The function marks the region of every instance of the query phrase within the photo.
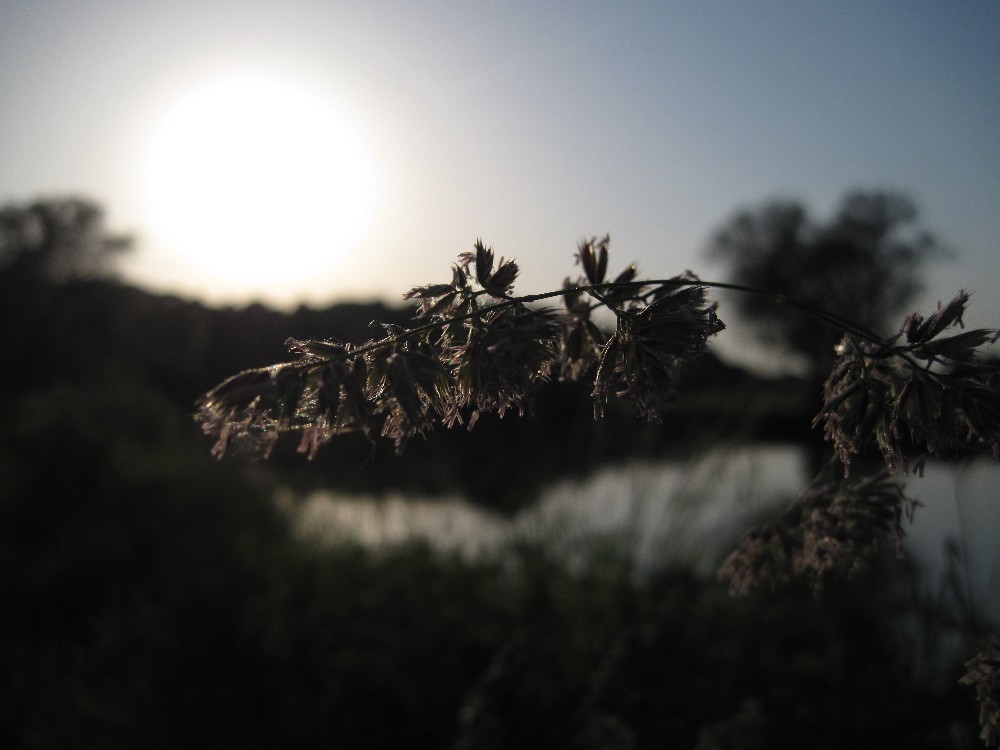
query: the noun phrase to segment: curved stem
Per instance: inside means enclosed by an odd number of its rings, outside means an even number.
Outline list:
[[[639,289],[650,286],[660,287],[671,286],[675,287],[696,286],[733,291],[760,296],[780,304],[800,310],[868,342],[905,357],[905,353],[886,345],[880,337],[846,318],[781,294],[733,283],[707,280],[670,278],[622,282],[603,282],[599,284],[578,285],[545,292],[504,298],[493,304],[484,306],[452,318],[436,320],[351,350],[351,354],[362,354],[399,343],[415,336],[480,316],[484,313],[515,305],[547,300],[576,292],[590,294],[617,315],[621,312],[602,295],[601,291],[626,288]],[[306,367],[327,362],[330,358],[320,358],[306,362],[288,363],[294,366]],[[474,295],[481,296],[486,292],[478,291]],[[910,361],[910,365],[917,366],[915,362]]]
[[[782,304],[802,311],[880,346],[884,346],[880,337],[847,319],[809,304],[797,301],[784,295],[734,283],[695,279],[678,279],[674,278],[624,282],[609,282],[593,285],[584,285],[569,287],[556,291],[518,297],[521,302],[539,301],[562,295],[569,292],[593,292],[598,289],[625,288],[641,288],[647,286],[697,286],[741,292],[764,297],[778,304]]]

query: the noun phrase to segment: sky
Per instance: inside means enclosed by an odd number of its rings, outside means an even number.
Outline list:
[[[216,304],[323,304],[348,299],[397,301],[412,286],[450,279],[450,264],[478,238],[523,267],[517,289],[528,294],[558,287],[575,269],[572,256],[581,238],[611,234],[612,271],[635,261],[646,276],[663,278],[689,269],[708,279],[725,280],[725,269],[705,258],[710,235],[738,210],[778,198],[799,199],[820,222],[831,217],[844,193],[854,189],[897,189],[915,199],[924,222],[955,255],[927,268],[927,292],[916,305],[925,311],[964,288],[974,292],[968,323],[1000,326],[1000,2],[926,2],[761,0],[757,2],[547,2],[262,0],[138,3],[119,0],[0,0],[0,202],[23,202],[42,196],[84,195],[103,205],[111,230],[133,234],[137,247],[123,268],[128,281]]]

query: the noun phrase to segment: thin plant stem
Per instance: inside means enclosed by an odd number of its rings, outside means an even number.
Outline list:
[[[882,348],[900,354],[895,347],[887,346],[880,337],[847,319],[809,304],[798,301],[783,295],[747,286],[725,282],[674,278],[621,282],[609,282],[597,284],[572,286],[540,293],[503,298],[497,303],[476,308],[467,313],[446,319],[436,320],[364,345],[352,350],[350,354],[357,355],[396,345],[412,338],[448,325],[479,317],[485,313],[521,304],[527,304],[551,299],[575,292],[591,294],[618,317],[623,313],[600,293],[609,290],[627,288],[639,289],[649,286],[661,287],[668,286],[680,287],[693,285],[757,295],[802,311]],[[300,367],[316,365],[331,358],[317,358],[305,362],[289,363]],[[474,296],[486,295],[486,291],[477,291]],[[920,367],[917,363],[911,361],[911,366]]]

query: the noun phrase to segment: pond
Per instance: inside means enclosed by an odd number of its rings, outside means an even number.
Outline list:
[[[638,462],[605,467],[582,480],[561,480],[547,487],[532,506],[511,517],[501,516],[453,496],[432,498],[395,494],[373,497],[319,491],[302,498],[282,497],[281,502],[293,512],[300,533],[326,541],[353,540],[375,545],[422,537],[438,547],[471,555],[500,553],[504,545],[520,540],[542,541],[570,559],[604,544],[631,556],[639,572],[674,561],[686,564],[709,576],[743,531],[793,500],[808,482],[807,460],[799,447],[778,445],[712,451],[691,462]],[[924,585],[935,591],[948,565],[947,545],[952,544],[968,598],[990,619],[1000,621],[1000,467],[990,461],[978,460],[948,464],[929,462],[924,477],[906,476],[907,493],[921,502],[912,523],[907,524],[906,554],[925,572]]]

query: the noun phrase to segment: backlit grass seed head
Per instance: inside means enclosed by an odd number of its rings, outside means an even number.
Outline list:
[[[550,310],[531,310],[517,305],[484,314],[479,322],[470,328],[467,341],[452,350],[450,360],[455,369],[456,404],[459,408],[472,407],[476,412],[497,411],[502,414],[510,407],[523,408],[523,403],[539,383],[547,379],[558,363],[560,350],[561,318]]]
[[[325,362],[318,370],[315,393],[316,399],[316,416],[331,424],[336,423],[338,414],[344,395],[344,385],[351,376],[348,364],[340,359]]]
[[[994,636],[983,651],[979,653],[965,664],[966,674],[959,680],[960,684],[974,687],[979,708],[980,737],[987,747],[1000,747],[1000,638]]]
[[[952,325],[963,327],[962,317],[969,300],[969,294],[962,290],[943,309],[939,303],[938,310],[925,320],[919,313],[912,313],[905,318],[900,330],[909,345],[926,343]]]
[[[485,291],[493,297],[499,299],[508,297],[512,290],[513,285],[519,273],[519,268],[514,261],[506,261],[501,258],[497,271],[491,275],[484,286]]]
[[[494,260],[494,254],[492,248],[487,248],[480,239],[475,242],[475,263],[476,277],[478,282],[481,286],[485,287],[492,272]]]
[[[723,331],[725,326],[717,316],[715,305],[706,305],[706,291],[704,287],[690,286],[666,294],[639,311],[619,318],[621,327],[627,336],[646,342],[654,349],[670,353],[674,356],[689,359],[706,352],[709,337]]]
[[[259,399],[262,392],[272,388],[272,372],[270,368],[244,371],[228,378],[204,395],[199,401],[199,414],[201,421],[206,423],[249,408]]]
[[[348,348],[340,342],[328,340],[300,340],[293,338],[289,338],[285,341],[285,345],[293,354],[299,354],[304,360],[311,359],[321,360],[336,359],[341,359],[347,355]]]
[[[459,296],[459,292],[452,285],[444,284],[435,284],[421,287],[414,287],[403,295],[403,299],[419,299],[420,305],[417,318],[441,314],[453,306]]]
[[[368,396],[373,405],[375,413],[383,416],[381,435],[394,441],[396,451],[400,452],[406,440],[416,434],[423,434],[434,426],[437,414],[442,411],[444,399],[442,394],[446,389],[446,378],[442,363],[422,352],[401,350],[395,351],[384,350],[373,354],[368,379]]]
[[[736,549],[729,554],[721,566],[718,575],[719,581],[728,585],[730,595],[743,596],[758,590],[772,590],[790,585],[794,579],[792,556],[794,552],[795,542],[783,525],[775,523],[767,523],[754,528],[745,535]]]
[[[313,433],[307,442],[314,447],[329,441],[333,436],[358,430],[370,435],[372,411],[365,392],[366,374],[365,358],[352,352],[345,346],[341,354],[332,358],[315,360],[303,358],[297,367],[288,367],[300,371],[303,386],[299,393],[293,421],[283,426],[287,429],[291,428],[308,430]],[[315,456],[315,450],[309,449],[310,457]],[[310,430],[317,425],[318,431]]]
[[[563,297],[566,313],[563,319],[562,347],[560,377],[565,380],[577,381],[584,377],[596,364],[608,337],[591,319],[591,298],[586,296],[581,291],[574,289],[575,285],[567,277],[563,283],[563,289],[567,290]]]
[[[902,487],[885,472],[853,484],[826,485],[805,498],[807,510],[801,522],[802,540],[801,552],[795,561],[796,573],[817,585],[832,577],[850,576],[861,570],[882,544],[889,542],[894,544],[897,555],[902,555],[902,541],[905,535],[902,524],[904,517],[911,520],[918,503],[904,495]]]
[[[350,359],[342,363],[329,363],[323,374],[335,374],[330,383],[330,388],[337,388],[339,392],[339,399],[335,410],[331,409],[320,413],[320,417],[330,430],[329,437],[356,431],[362,432],[366,437],[370,437],[375,428],[374,409],[367,393],[368,370],[366,358],[360,355],[353,355]]]
[[[892,408],[898,389],[902,387],[902,380],[895,368],[896,362],[885,354],[883,349],[858,342],[848,335],[838,347],[841,356],[824,385],[824,404],[813,424],[823,426],[825,438],[833,444],[837,456],[848,472],[852,458],[862,452],[868,445],[877,444],[890,467],[903,458],[891,426]]]
[[[609,392],[632,401],[639,413],[654,421],[675,401],[677,380],[684,365],[706,351],[709,337],[724,329],[724,324],[717,317],[714,306],[707,306],[704,287],[691,286],[668,293],[641,309],[618,312],[616,333],[603,347],[594,386],[595,410],[598,415]]]
[[[907,470],[906,447],[944,456],[972,452],[988,452],[1000,461],[1000,364],[982,359],[978,348],[996,341],[996,331],[979,329],[942,337],[947,326],[959,325],[968,297],[964,292],[926,320],[914,313],[906,318],[900,332],[906,343],[896,344],[897,337],[878,344],[846,336],[837,349],[840,356],[824,386],[824,404],[813,424],[822,426],[846,472],[853,457],[871,446],[877,447],[890,469],[900,464]]]
[[[625,335],[622,342],[619,364],[615,371],[620,385],[615,396],[631,400],[637,412],[650,421],[660,421],[663,413],[673,405],[677,397],[677,386],[684,359],[665,352],[639,337]]]
[[[719,571],[719,579],[728,583],[732,594],[744,594],[757,589],[774,589],[799,580],[817,591],[833,579],[850,578],[864,568],[883,544],[891,543],[900,555],[904,536],[903,519],[909,520],[919,503],[905,495],[901,486],[885,471],[856,482],[828,483],[814,487],[774,521],[751,530],[724,562]]]
[[[519,266],[512,260],[506,260],[501,256],[494,273],[494,251],[484,245],[481,240],[477,240],[472,252],[464,252],[459,255],[459,261],[454,270],[453,284],[461,288],[467,288],[464,283],[465,277],[470,271],[470,267],[474,268],[475,278],[481,288],[497,300],[509,297],[514,282],[519,273]]]
[[[560,378],[564,380],[577,381],[586,376],[597,363],[607,337],[590,319],[571,317],[567,321],[562,334]]]
[[[370,434],[372,426],[372,411],[365,393],[365,359],[352,353],[349,346],[327,341],[302,341],[290,339],[287,343],[292,351],[301,355],[298,361],[240,373],[228,379],[202,397],[198,403],[198,418],[205,433],[217,438],[212,453],[221,458],[233,438],[247,438],[266,459],[280,433],[292,430],[304,430],[309,433],[303,440],[300,450],[314,456],[316,449],[335,435],[357,430]]]
[[[414,287],[403,295],[404,300],[413,298],[424,299],[438,297],[453,292],[454,290],[453,286],[448,284],[434,284],[420,287]]]
[[[607,235],[601,239],[593,238],[579,243],[576,258],[577,262],[582,266],[589,284],[594,285],[602,283],[606,276],[608,260],[608,246],[611,238]]]
[[[259,435],[276,432],[283,424],[287,424],[293,414],[302,390],[299,374],[286,372],[286,367],[276,366],[269,368],[244,371],[227,379],[199,399],[197,418],[202,424],[203,432],[217,439],[212,451],[213,455],[221,458],[226,452],[230,439],[253,432]]]

